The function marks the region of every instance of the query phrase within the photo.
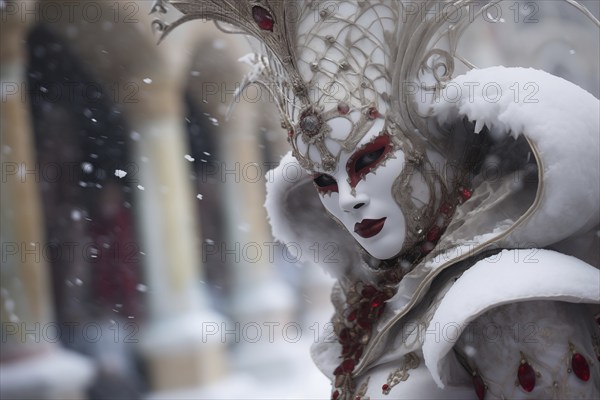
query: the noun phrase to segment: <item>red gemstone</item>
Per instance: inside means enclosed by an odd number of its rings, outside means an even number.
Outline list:
[[[350,322],[353,322],[356,318],[357,314],[356,310],[354,310],[347,316],[347,320]]]
[[[252,15],[254,20],[262,30],[273,31],[274,23],[274,19],[268,11],[262,7],[258,6],[254,6],[252,9]]]
[[[338,390],[335,390],[332,394],[331,399],[333,400],[337,400],[340,394]]]
[[[571,363],[572,369],[576,376],[580,379],[584,381],[588,381],[590,377],[590,370],[589,365],[585,357],[578,353],[574,353],[572,357]]]
[[[372,120],[380,117],[380,113],[378,111],[375,107],[371,107],[368,111],[368,118]]]
[[[451,205],[448,203],[443,203],[440,208],[440,212],[447,215],[450,211],[451,209]]]
[[[348,104],[344,103],[345,102],[340,102],[338,105],[337,109],[340,114],[343,115],[344,115],[348,114],[350,109]]]
[[[339,338],[340,343],[345,343],[349,341],[350,339],[350,330],[347,328],[345,328],[340,331]]]
[[[390,389],[390,386],[387,384],[383,384],[382,386],[382,390],[383,394],[388,394]]]
[[[371,321],[367,318],[360,318],[357,320],[357,324],[362,328],[366,330],[370,330],[372,326],[372,325]]]
[[[479,400],[483,400],[485,396],[486,388],[484,383],[483,380],[480,375],[474,373],[473,378],[473,382],[476,394]]]
[[[365,297],[369,298],[376,294],[377,292],[376,288],[370,285],[366,285],[362,290],[361,293],[363,297]]]
[[[432,251],[435,246],[434,243],[430,242],[431,241],[427,241],[423,243],[421,247],[421,252],[424,254],[426,254]]]
[[[536,379],[535,372],[529,363],[524,362],[519,365],[517,377],[520,384],[523,389],[527,392],[531,392],[534,388]]]
[[[371,309],[370,304],[367,302],[363,302],[359,307],[357,317],[357,319],[368,319]]]
[[[439,239],[441,231],[440,227],[436,226],[435,226],[433,227],[432,227],[428,233],[427,232],[426,238],[428,241],[433,242]]]
[[[350,373],[354,370],[355,364],[355,363],[354,359],[346,359],[342,362],[341,367],[343,372],[346,373]]]
[[[353,345],[349,344],[346,343],[342,345],[342,356],[343,356],[347,355],[350,351]]]
[[[370,304],[372,308],[377,308],[383,305],[385,300],[384,296],[380,295],[377,295],[371,302]]]
[[[471,198],[472,194],[472,190],[471,192],[469,189],[461,187],[460,189],[459,187],[459,193],[462,199],[465,201]]]

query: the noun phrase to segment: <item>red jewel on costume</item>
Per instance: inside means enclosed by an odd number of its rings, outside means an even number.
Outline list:
[[[574,373],[578,378],[584,381],[588,381],[590,377],[590,370],[589,365],[587,361],[584,356],[578,353],[574,353],[571,360],[571,366]]]
[[[353,359],[346,359],[342,362],[341,367],[343,372],[346,373],[350,373],[354,370],[355,364],[355,360]]]
[[[367,318],[360,318],[357,320],[357,324],[362,328],[366,330],[370,330],[372,328],[372,324],[370,320]]]
[[[443,214],[448,215],[450,212],[452,208],[450,204],[445,202],[440,206],[440,212]]]
[[[377,291],[378,290],[374,287],[370,285],[365,285],[361,292],[361,294],[362,296],[368,298],[372,297]]]
[[[369,119],[373,120],[378,118],[381,116],[376,107],[370,107],[368,110],[367,115]]]
[[[347,316],[347,320],[350,322],[352,322],[356,320],[357,313],[356,310],[354,310]]]
[[[252,9],[252,15],[255,22],[256,22],[260,29],[269,31],[273,32],[274,23],[274,19],[268,11],[262,7],[258,6],[254,6]]]
[[[371,308],[378,308],[383,305],[385,300],[386,300],[384,295],[382,294],[378,294],[380,295],[375,296],[371,302],[371,304],[370,302]]]
[[[441,228],[437,226],[433,226],[429,231],[426,236],[426,240],[432,242],[434,242],[439,239],[441,232]]]
[[[466,188],[462,187],[459,188],[459,193],[461,197],[462,200],[465,201],[471,198],[472,194],[472,191]]]
[[[473,379],[472,379],[476,394],[479,400],[483,400],[485,396],[486,388],[482,378],[479,374],[475,373],[473,375]]]
[[[338,390],[335,390],[332,394],[331,398],[333,399],[331,400],[337,400],[340,394]]]
[[[391,388],[390,388],[389,384],[383,384],[382,387],[382,393],[387,395],[388,394],[389,394]]]
[[[424,242],[421,247],[421,251],[425,254],[429,253],[435,246],[433,242],[427,241],[428,242]]]
[[[338,111],[341,115],[345,115],[349,113],[350,110],[349,105],[343,102],[340,102],[338,105],[337,109]]]
[[[526,392],[530,392],[534,389],[536,380],[535,372],[530,364],[526,361],[522,360],[518,368],[518,373],[517,375],[519,383]]]
[[[340,342],[343,343],[348,342],[350,339],[350,329],[346,328],[345,328],[341,330],[338,337]]]

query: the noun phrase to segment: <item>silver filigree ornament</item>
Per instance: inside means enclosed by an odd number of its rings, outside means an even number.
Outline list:
[[[163,14],[161,15],[167,14],[168,10],[165,0],[155,0],[152,6],[149,14]],[[169,25],[165,23],[161,17],[157,17],[152,21],[151,26],[154,32],[162,34],[169,29]]]
[[[165,14],[167,2],[185,15],[169,25],[158,19],[153,22],[154,28],[161,33],[162,38],[180,24],[193,19],[211,19],[218,23],[227,23],[256,38],[261,43],[260,56],[268,59],[262,72],[254,75],[251,82],[262,84],[273,94],[282,117],[282,125],[290,132],[289,140],[298,161],[307,169],[333,170],[339,154],[334,154],[324,143],[330,132],[326,121],[355,109],[361,113],[373,105],[378,109],[390,110],[390,100],[379,93],[388,93],[391,82],[390,68],[385,64],[392,60],[396,43],[384,41],[385,32],[394,31],[402,6],[397,2],[383,1],[365,2],[345,1],[324,5],[319,2],[301,2],[280,0],[226,1],[218,0],[159,0],[151,7],[154,13]],[[345,151],[352,148],[368,130],[369,121],[363,117],[358,121],[349,119],[353,126],[352,133],[347,140],[336,140]],[[320,162],[309,157],[314,146],[320,157]],[[378,87],[382,81],[387,82],[385,90]],[[337,111],[338,104],[344,104],[343,112]],[[228,31],[225,27],[218,25],[220,29]]]

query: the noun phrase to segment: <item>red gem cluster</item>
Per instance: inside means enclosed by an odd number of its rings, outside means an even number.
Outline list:
[[[358,294],[353,301],[348,302],[349,306],[347,312],[344,325],[337,334],[339,343],[342,345],[342,361],[334,371],[335,379],[335,389],[332,393],[331,400],[337,400],[342,394],[344,398],[354,390],[351,375],[363,352],[364,347],[370,338],[372,328],[383,312],[387,300],[393,296],[393,289],[388,289],[380,290],[371,285],[364,284],[360,282],[355,285],[355,291]]]
[[[331,396],[332,400],[347,399],[354,392],[352,374],[370,338],[372,330],[384,310],[386,301],[392,297],[395,291],[392,287],[402,280],[403,273],[397,268],[391,267],[383,276],[384,284],[389,286],[382,290],[370,285],[359,282],[355,285],[353,292],[359,295],[347,295],[347,307],[344,318],[344,324],[336,332],[339,342],[342,346],[341,362],[334,371],[335,379],[334,389]],[[432,250],[444,232],[446,223],[451,217],[457,204],[468,200],[472,194],[472,190],[460,186],[455,202],[444,202],[440,207],[438,215],[443,216],[444,223],[438,222],[425,232],[423,240],[417,243],[413,249],[404,255],[405,260],[413,265]],[[368,111],[368,117],[374,119],[380,116],[376,108],[372,107]],[[348,113],[349,109],[345,103],[340,103],[337,110],[342,114]],[[382,387],[382,391],[385,395],[391,390],[391,386],[385,383]],[[485,386],[482,379],[478,377],[482,387],[476,391],[485,395]]]

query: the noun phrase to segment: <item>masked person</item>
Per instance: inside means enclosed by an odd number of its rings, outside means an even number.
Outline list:
[[[600,395],[598,307],[600,277],[594,245],[599,219],[599,101],[577,85],[540,70],[494,66],[479,69],[459,54],[462,33],[495,2],[477,6],[461,1],[351,1],[329,2],[264,1],[230,2],[190,0],[170,2],[185,16],[170,26],[155,22],[164,34],[188,19],[207,18],[231,25],[258,39],[259,50],[248,60],[254,67],[246,82],[264,83],[275,99],[292,150],[271,174],[266,205],[275,238],[309,247],[316,242],[336,242],[337,263],[322,263],[338,280],[333,289],[333,331],[312,347],[314,363],[332,380],[331,399],[418,398],[596,398]],[[294,165],[304,172],[292,180],[284,172]],[[514,95],[517,89],[535,88],[527,99]],[[576,6],[598,29],[598,21],[583,7]],[[154,10],[163,11],[165,4],[159,1]]]

